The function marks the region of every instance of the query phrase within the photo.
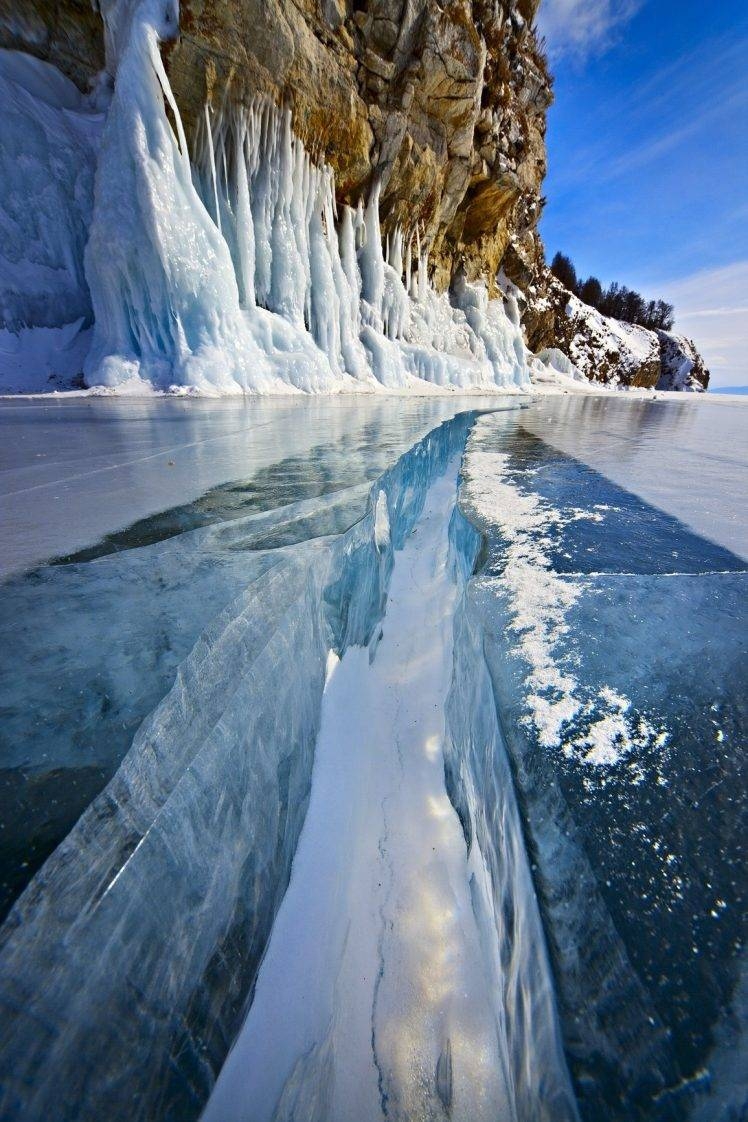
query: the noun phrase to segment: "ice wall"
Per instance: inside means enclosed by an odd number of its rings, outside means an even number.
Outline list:
[[[82,262],[93,208],[93,181],[103,113],[53,66],[19,52],[0,50],[0,319],[0,390],[54,388],[56,378],[69,379],[79,372],[88,344],[86,329],[92,321],[91,300]]]
[[[437,294],[429,280],[428,246],[420,243],[418,230],[391,229],[384,240],[380,226],[379,186],[375,183],[357,209],[337,208],[331,168],[314,162],[291,130],[291,114],[261,99],[246,106],[206,106],[190,153],[158,45],[178,32],[177,0],[102,0],[108,72],[87,108],[106,102],[110,83],[114,88],[98,153],[102,116],[81,116],[80,95],[53,68],[32,60],[6,62],[0,73],[13,111],[0,127],[8,173],[0,190],[0,206],[10,218],[9,235],[0,225],[0,245],[13,279],[4,298],[3,325],[8,331],[95,321],[89,353],[79,347],[64,368],[70,378],[83,368],[86,384],[130,392],[157,390],[232,393],[470,390],[516,389],[529,384],[526,352],[510,296],[489,301],[485,287],[460,280],[451,294]],[[10,168],[19,145],[31,153],[31,165]],[[56,341],[59,350],[70,349],[67,336]],[[14,336],[4,350],[20,352]],[[39,205],[24,211],[29,194]],[[90,185],[96,167],[93,206]]]

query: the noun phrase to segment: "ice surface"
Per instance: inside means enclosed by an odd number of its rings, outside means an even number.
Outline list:
[[[469,419],[459,417],[420,442],[377,480],[364,512],[342,536],[326,536],[337,527],[316,517],[297,545],[278,544],[271,558],[246,566],[243,582],[223,567],[226,588],[234,584],[233,597],[208,623],[178,668],[174,683],[140,728],[118,772],[27,889],[3,927],[0,974],[7,1004],[18,1011],[1,1046],[5,1068],[3,1109],[68,1117],[150,1118],[164,1110],[191,1117],[204,1100],[238,1026],[275,913],[283,896],[306,807],[328,653],[369,643],[384,609],[393,558],[419,517],[429,485],[463,445]],[[268,525],[258,540],[244,520],[234,518],[220,530],[228,550],[273,548]],[[123,553],[112,553],[91,563],[93,581],[102,565],[110,568]],[[382,534],[381,494],[386,496],[390,535]],[[39,987],[33,979],[48,975],[51,960],[55,982]],[[47,1075],[28,1079],[29,1064]],[[51,1030],[39,1035],[39,1017]],[[200,621],[193,607],[190,626]]]
[[[457,408],[455,402],[414,399],[404,402],[316,399],[302,402],[70,402],[52,407],[36,403],[6,405],[3,474],[4,564],[20,563],[30,547],[61,560],[4,583],[0,611],[0,675],[4,681],[0,799],[3,912],[112,774],[130,745],[138,725],[169,689],[177,668],[207,624],[269,563],[263,552],[348,528],[361,515],[368,487],[397,456]],[[31,541],[23,539],[28,524],[37,532]],[[384,520],[380,513],[378,536],[384,543]],[[141,516],[121,531],[122,521]]]
[[[587,466],[599,461],[607,472],[611,456],[597,427],[579,424],[590,406],[577,404],[574,446],[586,464],[538,438],[540,430],[558,445],[571,437],[571,411],[564,410],[560,440],[546,401],[521,412],[519,426],[500,413],[481,419],[469,439],[461,506],[488,535],[480,577],[471,582],[466,617],[480,622],[491,678],[518,783],[554,957],[566,1039],[585,1117],[626,1118],[641,1110],[642,1116],[686,1118],[707,1097],[715,1117],[729,1117],[739,1098],[735,1052],[746,1010],[741,1005],[740,911],[745,902],[741,885],[744,755],[739,747],[746,718],[746,566],[743,558],[703,537]],[[712,415],[690,429],[690,451],[679,449],[679,486],[702,469],[696,439],[710,442]],[[652,418],[650,408],[613,414],[618,434],[634,443],[638,426],[667,425],[668,411]],[[710,517],[715,537],[734,538],[732,509],[720,502]],[[643,455],[629,458],[629,479],[638,490],[646,487],[647,442]],[[740,474],[746,467],[736,447],[725,453]],[[676,432],[682,417],[678,410],[669,418]],[[659,496],[667,502],[667,485],[659,480]]]
[[[457,463],[433,485],[413,534],[396,558],[377,652],[353,649],[329,666],[308,812],[294,859],[293,873],[259,974],[251,1009],[203,1117],[209,1122],[301,1118],[321,1121],[432,1117],[470,1120],[510,1117],[563,1120],[577,1117],[558,1033],[549,970],[516,808],[505,811],[505,836],[499,864],[512,887],[494,887],[497,869],[487,869],[479,842],[468,850],[444,784],[445,703],[452,672],[454,615],[458,597],[447,537],[455,500]],[[505,930],[507,912],[512,912],[511,930]],[[377,522],[385,494],[379,491]],[[499,798],[510,800],[511,783]]]
[[[5,527],[0,554],[0,577],[95,544],[103,536],[156,513],[191,502],[219,484],[252,478],[253,474],[288,458],[308,455],[313,448],[338,445],[346,451],[350,468],[359,480],[382,469],[384,455],[399,455],[430,429],[462,408],[491,404],[489,399],[430,398],[386,399],[316,397],[279,400],[119,400],[110,398],[0,402],[0,516]]]
[[[571,399],[567,396],[545,398],[523,414],[523,426],[555,449],[582,462],[655,507],[675,517],[699,534],[748,560],[748,525],[742,511],[748,487],[748,402],[710,398],[683,400],[633,400],[615,395]]]
[[[0,933],[3,1114],[66,1119],[198,1118],[236,1039],[216,1093],[239,1118],[251,1095],[264,1111],[333,1112],[352,1083],[363,1117],[399,1102],[402,1113],[481,1117],[476,1088],[514,1117],[706,1120],[740,1114],[746,983],[740,952],[744,910],[745,562],[736,549],[741,415],[700,401],[685,411],[669,401],[508,400],[472,425],[456,399],[367,399],[251,402],[108,401],[4,406],[3,475],[14,540],[33,500],[50,527],[22,549],[57,560],[4,582],[1,617],[3,702],[3,861],[16,893],[53,846]],[[702,476],[717,433],[724,491],[707,503]],[[82,542],[67,526],[78,491],[89,521]],[[459,512],[451,514],[455,470],[467,436]],[[699,536],[678,518],[683,493],[692,495]],[[401,249],[391,240],[385,255],[395,269]]]

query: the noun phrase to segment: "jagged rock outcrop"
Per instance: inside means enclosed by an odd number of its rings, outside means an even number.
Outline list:
[[[658,330],[657,334],[660,342],[661,364],[661,375],[656,389],[679,391],[704,392],[708,388],[710,373],[706,366],[693,341],[683,336]]]
[[[528,290],[529,299],[525,320],[529,346],[536,352],[555,347],[568,357],[575,367],[588,379],[604,383],[641,387],[656,386],[661,374],[659,341],[655,332],[607,317],[572,294],[548,271],[544,270],[539,282]]]
[[[605,316],[570,292],[546,269],[542,269],[536,279],[526,287],[527,304],[524,310],[523,321],[529,347],[537,353],[551,349],[561,351],[579,372],[590,380],[610,384],[666,390],[704,390],[708,387],[709,373],[693,342],[681,336],[662,331],[654,331]]]
[[[550,79],[531,26],[539,0],[221,0],[182,0],[178,40],[164,48],[167,68],[189,134],[193,134],[206,100],[217,110],[226,99],[247,100],[262,93],[291,107],[294,128],[310,150],[333,165],[340,201],[357,201],[377,177],[382,182],[381,211],[385,230],[399,223],[409,232],[417,228],[430,247],[436,287],[446,288],[458,264],[463,265],[469,279],[482,275],[493,278],[501,266],[520,285],[543,258],[536,227],[541,207],[539,193],[545,170],[545,112],[551,100]],[[104,65],[103,28],[90,0],[28,0],[21,15],[14,0],[0,0],[0,45],[23,49],[54,62],[83,89]]]

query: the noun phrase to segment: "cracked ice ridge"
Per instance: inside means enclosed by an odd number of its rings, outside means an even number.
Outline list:
[[[349,649],[327,678],[308,812],[295,856],[290,885],[277,916],[257,982],[253,1003],[203,1116],[205,1122],[304,1118],[312,1122],[423,1118],[471,1121],[517,1116],[516,1084],[521,1080],[500,1061],[508,1052],[501,986],[496,984],[496,930],[489,878],[476,843],[468,855],[460,823],[444,786],[445,705],[453,670],[452,627],[460,596],[449,556],[448,528],[456,499],[457,460],[429,491],[421,519],[395,559],[382,635],[371,663],[366,648]],[[568,1080],[564,1070],[550,1075],[555,1061],[544,1052],[548,1088],[535,1084],[537,1118],[546,1118],[544,1099],[555,1079]],[[542,1014],[537,1028],[530,1017],[524,1041],[524,1053],[538,1049],[549,1022]],[[538,991],[547,993],[539,960]]]

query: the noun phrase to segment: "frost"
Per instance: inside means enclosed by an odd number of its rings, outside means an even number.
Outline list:
[[[469,440],[464,467],[463,503],[476,514],[479,523],[497,529],[505,546],[501,577],[484,577],[484,583],[508,602],[509,628],[518,655],[528,667],[523,686],[524,722],[534,729],[540,744],[546,749],[561,748],[566,758],[598,768],[614,766],[635,748],[664,747],[668,732],[656,728],[644,717],[631,714],[631,700],[608,685],[602,685],[592,699],[574,671],[575,655],[562,651],[562,641],[573,648],[573,634],[569,616],[584,588],[574,574],[559,574],[552,569],[552,554],[559,530],[579,520],[602,522],[607,507],[601,503],[588,510],[571,507],[558,508],[532,490],[520,487],[510,469],[510,454],[483,450],[483,440],[497,425],[496,417],[479,418]]]

